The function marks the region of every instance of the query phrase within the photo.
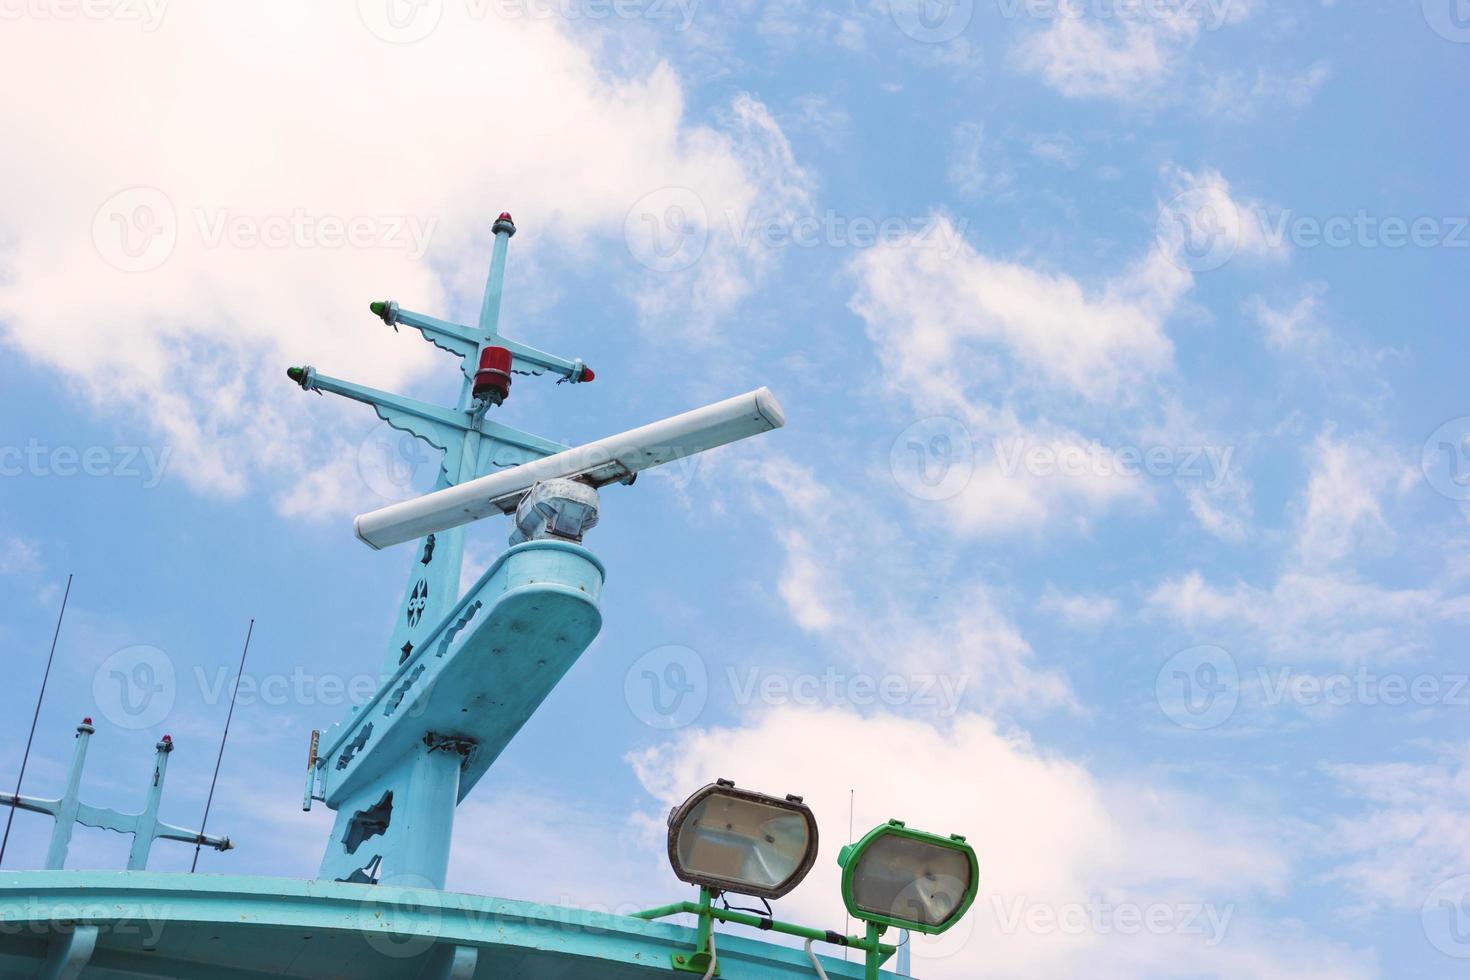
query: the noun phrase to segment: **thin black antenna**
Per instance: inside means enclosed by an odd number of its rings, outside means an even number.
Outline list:
[[[55,629],[39,695],[14,794],[3,837],[0,841],[0,864],[2,864],[12,824],[38,721],[61,628],[74,575],[69,574],[63,600]]]
[[[191,874],[196,872],[208,818],[218,778],[241,679],[253,632],[254,619],[252,617],[249,624],[230,704],[205,809],[199,832],[200,838],[196,845],[196,850],[191,867]]]

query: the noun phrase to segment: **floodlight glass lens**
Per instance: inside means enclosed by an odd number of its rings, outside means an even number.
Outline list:
[[[773,890],[790,879],[801,867],[811,842],[808,822],[802,813],[746,799],[717,794],[706,797],[690,810],[679,829],[676,844],[677,861],[687,873],[730,883],[733,891],[742,883],[764,890]]]
[[[969,857],[963,850],[891,834],[879,838],[866,848],[851,879],[854,905],[862,911],[898,920],[936,927],[948,922],[964,902],[973,884]]]

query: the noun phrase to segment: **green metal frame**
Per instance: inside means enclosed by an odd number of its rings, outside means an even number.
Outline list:
[[[647,920],[654,920],[685,913],[696,915],[699,920],[695,952],[677,953],[672,956],[672,966],[676,971],[705,973],[710,961],[709,938],[715,920],[820,942],[824,942],[860,950],[866,955],[866,977],[876,980],[882,965],[897,952],[897,946],[880,943],[882,928],[870,923],[866,935],[862,937],[802,926],[739,911],[714,907],[712,903],[717,894],[709,887],[700,887],[700,902],[680,902],[635,913],[632,917]],[[720,975],[717,964],[715,975]]]
[[[871,925],[889,926],[932,935],[943,933],[963,919],[977,897],[979,885],[979,869],[976,854],[963,836],[953,835],[947,837],[908,828],[903,821],[893,819],[874,828],[856,843],[844,846],[839,854],[838,863],[842,867],[841,892],[848,912],[854,917]],[[896,836],[931,844],[964,853],[968,859],[971,874],[969,890],[950,918],[938,927],[896,917],[877,914],[858,908],[853,897],[852,878],[863,854],[875,841],[886,836]]]

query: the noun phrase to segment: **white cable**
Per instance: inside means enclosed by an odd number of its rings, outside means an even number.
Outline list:
[[[807,939],[805,943],[805,950],[818,976],[823,980],[828,980],[828,977],[813,950],[814,939]]]
[[[710,962],[702,980],[710,980],[714,976],[718,966],[716,944],[713,929],[711,929],[708,939],[708,944],[710,956]]]

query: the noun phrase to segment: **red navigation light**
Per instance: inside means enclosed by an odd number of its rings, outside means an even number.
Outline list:
[[[581,382],[591,382],[595,380],[595,372],[589,367],[583,364],[580,377],[578,380]]]
[[[499,216],[498,220],[509,221],[513,221],[511,214],[508,212],[502,212]]]
[[[162,741],[166,743],[172,743],[171,735],[166,734],[162,736]]]
[[[495,405],[501,404],[508,395],[511,383],[512,352],[507,348],[492,346],[484,349],[481,353],[479,368],[475,376],[473,392],[475,399],[485,399]]]
[[[84,717],[82,724],[89,726],[93,725],[93,719],[90,717]]]

